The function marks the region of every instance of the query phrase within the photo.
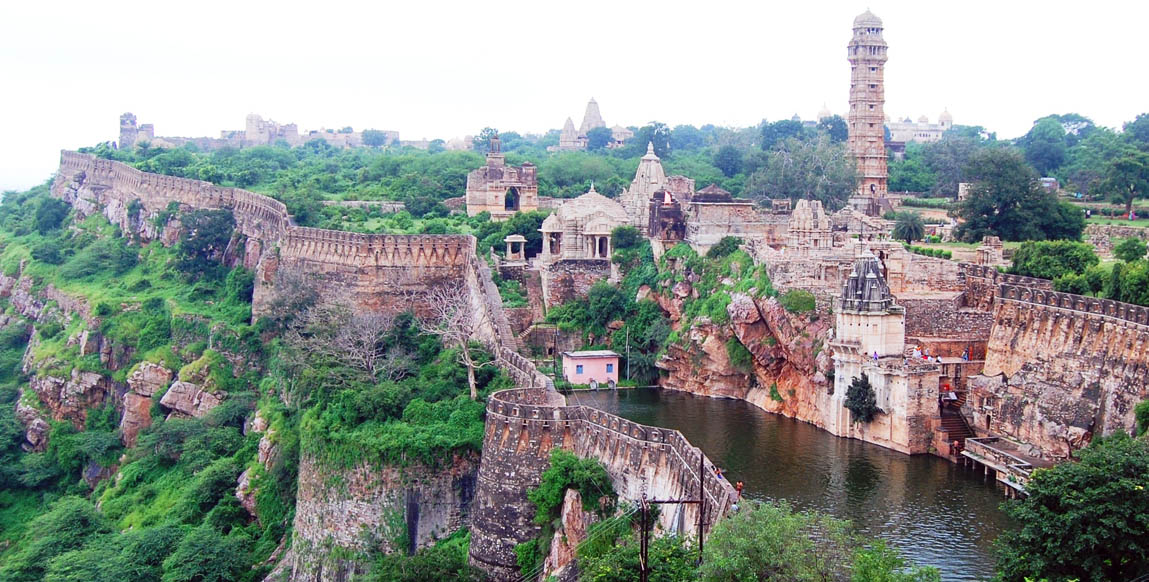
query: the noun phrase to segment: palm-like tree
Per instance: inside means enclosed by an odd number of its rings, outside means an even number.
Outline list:
[[[897,217],[893,231],[893,238],[903,240],[908,244],[925,237],[925,224],[920,214],[915,212],[900,212]]]

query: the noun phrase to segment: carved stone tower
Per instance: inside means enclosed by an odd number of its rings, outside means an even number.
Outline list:
[[[873,201],[884,199],[887,193],[887,163],[884,140],[884,65],[887,59],[887,45],[882,37],[883,25],[881,20],[868,10],[855,19],[853,25],[853,36],[848,45],[848,59],[851,65],[851,84],[850,97],[848,150],[856,161],[859,175],[859,196]]]
[[[136,143],[138,136],[137,117],[133,114],[129,112],[120,115],[120,126],[118,148],[127,150],[132,148]]]

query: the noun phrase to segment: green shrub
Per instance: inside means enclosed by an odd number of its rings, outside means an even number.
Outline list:
[[[725,257],[738,250],[744,242],[741,238],[732,236],[725,236],[716,244],[707,251],[706,257],[710,259],[719,259]]]
[[[725,343],[727,355],[733,367],[737,370],[748,374],[753,371],[753,357],[749,350],[736,338],[732,337]]]
[[[783,402],[784,400],[780,393],[776,382],[771,384],[769,394],[771,399],[777,402]]]
[[[138,260],[138,253],[134,250],[125,246],[120,240],[112,239],[100,239],[80,251],[60,267],[59,274],[65,279],[83,279],[98,275],[119,275],[135,266]]]
[[[814,295],[807,291],[799,289],[793,289],[788,291],[779,297],[779,301],[786,310],[791,313],[799,314],[813,311],[816,307],[816,299]]]

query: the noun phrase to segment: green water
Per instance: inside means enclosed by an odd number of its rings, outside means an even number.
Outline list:
[[[993,572],[992,540],[1011,524],[998,506],[1005,499],[982,475],[929,455],[908,456],[856,440],[837,437],[808,424],[765,412],[742,401],[714,399],[651,389],[585,392],[567,397],[570,403],[595,407],[641,423],[679,430],[714,461],[732,481],[744,481],[746,496],[759,499],[785,499],[799,509],[814,509],[853,521],[861,533],[886,539],[915,563],[939,567],[945,581],[988,580]]]

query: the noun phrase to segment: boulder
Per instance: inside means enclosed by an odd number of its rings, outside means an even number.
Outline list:
[[[170,409],[175,413],[197,418],[201,418],[222,402],[221,396],[204,390],[198,385],[187,382],[176,380],[160,400],[160,404]]]

